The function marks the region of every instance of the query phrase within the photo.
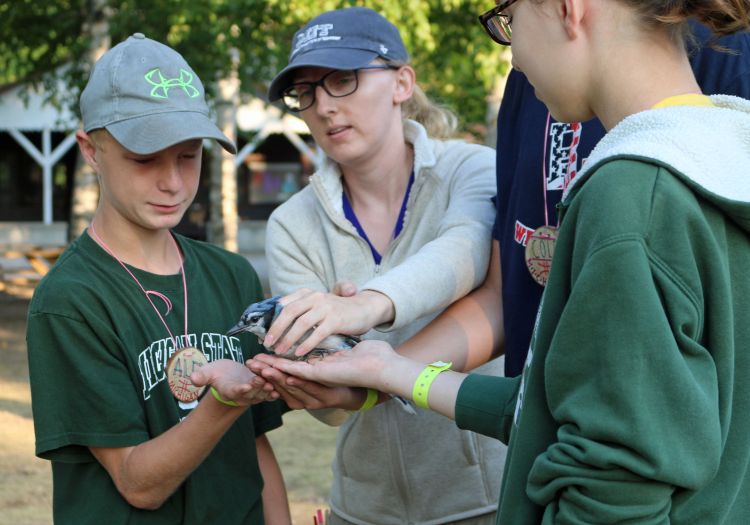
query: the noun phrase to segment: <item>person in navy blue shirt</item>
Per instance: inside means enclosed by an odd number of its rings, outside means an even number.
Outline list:
[[[497,149],[497,213],[493,236],[499,244],[502,287],[503,320],[505,336],[505,372],[508,377],[520,375],[526,358],[536,314],[544,288],[531,277],[524,256],[526,242],[533,231],[541,225],[557,225],[556,208],[570,173],[579,170],[593,148],[606,132],[597,119],[581,123],[577,143],[571,147],[576,133],[570,124],[560,123],[551,118],[545,105],[535,97],[533,88],[522,73],[512,70],[508,79],[498,118]],[[730,50],[713,49],[708,44],[710,31],[696,22],[690,26],[695,37],[695,46],[690,55],[692,67],[704,94],[728,94],[750,99],[750,33],[738,33],[718,40],[717,44]],[[569,166],[572,156],[578,160],[574,166]]]

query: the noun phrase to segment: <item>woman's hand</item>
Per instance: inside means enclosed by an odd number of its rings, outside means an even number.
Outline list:
[[[255,360],[265,363],[286,374],[309,381],[313,381],[330,386],[366,387],[388,392],[389,383],[387,379],[388,373],[388,365],[402,358],[385,342],[372,340],[360,342],[351,350],[346,350],[333,353],[321,358],[312,359],[308,362],[302,361],[296,361],[265,354],[259,354],[255,356]]]
[[[296,344],[300,344],[294,353],[299,356],[307,354],[328,336],[335,334],[360,335],[380,324],[391,321],[396,313],[390,298],[380,293],[368,290],[356,293],[356,288],[350,283],[337,283],[333,293],[300,289],[284,297],[280,301],[283,307],[279,315],[274,321],[264,341],[264,347],[273,348],[275,353],[284,354]]]
[[[240,363],[226,359],[220,359],[207,364],[195,371],[189,378],[196,386],[211,385],[217,390],[222,399],[235,402],[240,406],[250,406],[261,402],[274,400],[280,397],[279,393],[275,391],[272,384],[254,373]]]
[[[274,389],[291,409],[298,409],[317,410],[327,408],[338,408],[348,410],[358,410],[364,402],[367,393],[361,389],[345,387],[331,387],[315,382],[288,375],[280,370],[272,367],[270,363],[257,359],[249,359],[245,364],[251,371],[272,384]],[[279,358],[268,356],[272,359]]]
[[[412,399],[415,383],[425,368],[425,364],[397,354],[388,344],[382,341],[368,340],[360,343],[351,350],[332,353],[321,358],[314,358],[307,361],[296,361],[265,354],[258,354],[255,359],[270,365],[286,374],[330,386],[344,386],[372,388],[380,392],[399,396],[405,399]],[[440,374],[434,381],[429,394],[429,405],[432,410],[450,418],[455,418],[455,405],[458,392],[466,374],[447,371]]]

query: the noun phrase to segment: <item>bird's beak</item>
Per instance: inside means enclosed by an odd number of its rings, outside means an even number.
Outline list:
[[[233,327],[228,331],[227,331],[225,335],[228,336],[232,336],[244,331],[245,331],[246,326],[243,322],[239,322]]]

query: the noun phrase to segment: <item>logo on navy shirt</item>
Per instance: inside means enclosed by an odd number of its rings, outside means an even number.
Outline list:
[[[578,171],[578,160],[577,149],[580,142],[582,127],[580,123],[573,124],[556,122],[552,122],[549,127],[549,133],[547,138],[546,165],[546,192],[563,191],[568,183],[574,178]],[[535,229],[517,219],[515,223],[514,239],[517,244],[525,247]],[[555,203],[559,201],[559,196],[549,200]]]
[[[565,184],[565,180],[569,170],[569,163],[571,159],[576,160],[574,153],[577,142],[574,142],[574,130],[571,124],[565,123],[554,122],[550,124],[549,139],[549,151],[547,157],[548,161],[547,172],[547,191],[558,191],[563,190]],[[571,168],[577,171],[575,165]]]
[[[515,227],[514,235],[515,241],[525,247],[528,241],[528,240],[534,232],[536,230],[527,226],[520,222],[520,220],[516,220]]]

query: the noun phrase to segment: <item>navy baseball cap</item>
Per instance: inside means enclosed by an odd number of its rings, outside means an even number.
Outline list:
[[[126,149],[138,154],[151,154],[187,140],[200,139],[216,139],[228,152],[237,153],[233,142],[225,136],[210,118],[204,88],[199,78],[181,55],[168,46],[147,38],[141,33],[136,33],[106,52],[96,63],[80,99],[80,105],[84,129],[87,133],[95,129],[104,128]]]
[[[304,67],[322,67],[343,70],[357,69],[366,66],[379,57],[387,61],[407,63],[409,57],[397,28],[381,15],[371,9],[362,7],[352,7],[326,12],[314,18],[294,35],[288,65],[272,80],[268,93],[269,101],[273,102],[281,98],[283,90],[291,83],[294,71]]]

